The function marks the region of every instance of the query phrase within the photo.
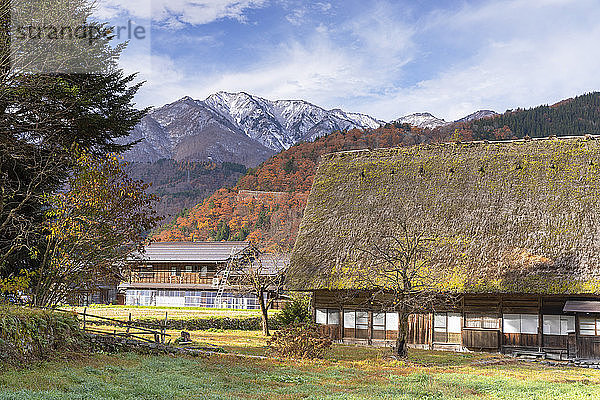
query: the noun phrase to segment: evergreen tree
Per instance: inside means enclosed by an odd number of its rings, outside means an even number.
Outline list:
[[[600,92],[586,94],[564,101],[552,106],[543,105],[527,110],[518,109],[513,111],[509,110],[504,114],[472,122],[466,127],[472,130],[474,139],[483,139],[488,140],[503,139],[495,135],[506,126],[515,138],[532,137],[547,137],[552,135],[561,136],[573,136],[589,134],[600,134]]]
[[[56,61],[80,63],[83,70],[71,72],[33,71],[13,66],[25,64],[32,53],[27,44],[15,54],[14,45],[11,52],[11,17],[16,2],[2,2],[0,4],[0,130],[2,134],[0,138],[0,278],[16,273],[22,268],[34,269],[45,248],[44,222],[46,209],[45,196],[62,188],[75,165],[73,149],[77,148],[97,156],[112,152],[119,152],[128,148],[128,144],[120,144],[142,117],[147,110],[136,110],[133,105],[133,98],[141,84],[132,84],[134,75],[125,76],[116,63],[124,46],[113,47],[109,44],[111,36],[104,36],[86,48],[55,48],[56,60],[47,60],[46,66]],[[38,2],[49,9],[40,8],[32,18],[42,18],[44,13],[51,13],[54,21],[81,19],[86,20],[92,12],[92,3],[86,0],[60,0],[48,3]]]

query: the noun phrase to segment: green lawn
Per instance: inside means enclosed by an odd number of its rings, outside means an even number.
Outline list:
[[[336,345],[326,354],[325,360],[303,361],[248,358],[231,354],[268,355],[265,338],[258,331],[208,330],[190,332],[194,346],[211,345],[221,347],[230,354],[205,356],[195,358],[126,354],[63,355],[63,358],[37,364],[26,369],[7,367],[0,368],[0,399],[248,399],[463,399],[513,399],[517,400],[556,399],[600,399],[600,370],[544,366],[538,363],[527,363],[494,354],[458,353],[411,350],[408,361],[397,361],[389,358],[389,349]],[[94,313],[124,317],[131,310],[147,315],[165,310],[150,308],[100,307],[93,309]],[[216,310],[181,310],[180,319],[195,313],[215,314]],[[168,331],[176,338],[180,331]],[[238,313],[229,309],[216,312]],[[98,327],[105,329],[120,329],[113,327]]]
[[[165,311],[170,319],[201,318],[218,316],[227,317],[260,317],[260,310],[254,310],[215,309],[207,308],[197,308],[189,307],[183,308],[179,307],[152,307],[130,306],[100,305],[94,305],[89,307],[64,307],[64,309],[74,310],[78,312],[83,312],[84,308],[90,314],[105,317],[126,320],[131,312],[132,319],[138,319],[142,317],[151,318],[157,318],[161,319],[165,317]],[[268,314],[273,315],[277,314],[280,310],[270,310]]]
[[[283,361],[252,359],[226,355],[192,358],[165,356],[145,356],[133,354],[97,354],[41,363],[28,369],[4,368],[0,374],[0,399],[240,399],[483,399],[600,399],[600,371],[574,368],[545,367],[539,364],[521,363],[514,360],[493,355],[447,353],[412,350],[408,362],[389,360],[383,350],[349,346],[336,346],[323,361]],[[251,342],[259,343],[258,333],[253,334]],[[490,365],[481,365],[482,360],[498,362]]]

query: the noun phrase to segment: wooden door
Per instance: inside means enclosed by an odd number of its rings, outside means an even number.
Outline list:
[[[568,357],[571,358],[576,358],[578,357],[577,346],[577,336],[575,332],[572,332],[568,334],[567,345]]]
[[[600,336],[579,336],[577,346],[578,351],[577,358],[590,359],[600,359]]]

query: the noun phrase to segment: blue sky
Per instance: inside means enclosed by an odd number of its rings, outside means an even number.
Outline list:
[[[146,81],[136,100],[140,106],[159,106],[186,96],[201,99],[219,90],[247,92],[271,99],[304,99],[324,107],[366,113],[381,119],[390,120],[410,113],[427,111],[447,120],[454,120],[479,109],[491,109],[501,112],[507,109],[551,103],[586,92],[600,90],[600,4],[597,0],[437,1],[430,0],[390,1],[196,0],[100,0],[97,16],[116,24],[124,24],[128,19],[151,28],[150,39],[131,41],[120,62],[126,72],[139,72],[139,78]]]

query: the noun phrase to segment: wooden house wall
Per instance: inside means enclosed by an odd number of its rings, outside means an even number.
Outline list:
[[[596,336],[580,336],[577,341],[576,353],[578,358],[592,359],[596,359],[600,358],[600,337]]]
[[[352,293],[321,290],[314,293],[313,298],[313,309],[320,309],[337,310],[339,313],[339,325],[321,325],[321,332],[328,337],[334,340],[344,340],[349,342],[362,341],[395,341],[398,334],[397,330],[388,330],[378,331],[372,329],[373,314],[373,310],[367,310],[371,298],[365,293],[356,292]],[[369,329],[347,328],[344,327],[344,310],[364,310],[368,312],[368,323]]]
[[[483,351],[492,351],[500,349],[500,330],[463,329],[461,335],[461,342],[464,347],[472,350]]]
[[[565,355],[570,347],[570,353],[578,346],[579,357],[600,357],[600,336],[551,335],[543,333],[543,315],[565,315],[562,312],[567,296],[501,295],[465,295],[452,307],[447,307],[444,311],[460,313],[462,317],[462,330],[460,334],[433,332],[433,313],[414,314],[409,317],[408,344],[413,345],[425,345],[430,347],[436,344],[457,344],[463,348],[478,351],[498,351],[509,352],[522,350],[554,352]],[[377,307],[369,306],[368,295],[360,294],[352,296],[334,291],[315,291],[313,298],[314,307],[340,310],[340,325],[332,325],[327,328],[332,338],[352,342],[360,339],[369,341],[376,339],[395,340],[398,331],[372,332],[372,313]],[[534,314],[538,316],[538,333],[505,333],[503,327],[503,314]],[[343,309],[369,310],[369,330],[358,332],[357,329],[344,328]],[[479,314],[497,318],[497,329],[469,328],[465,326],[465,317],[471,314]],[[576,329],[578,329],[578,318],[576,318]]]
[[[409,316],[409,325],[407,343],[410,344],[427,344],[431,342],[430,333],[431,335],[432,318],[431,314],[414,314]],[[393,337],[393,339],[397,339],[397,331],[396,333],[396,337]]]
[[[345,308],[350,309],[360,309],[373,308],[371,304],[371,298],[368,293],[360,292],[330,291],[328,290],[316,290],[313,296],[314,306],[317,308],[336,308],[341,309]]]

